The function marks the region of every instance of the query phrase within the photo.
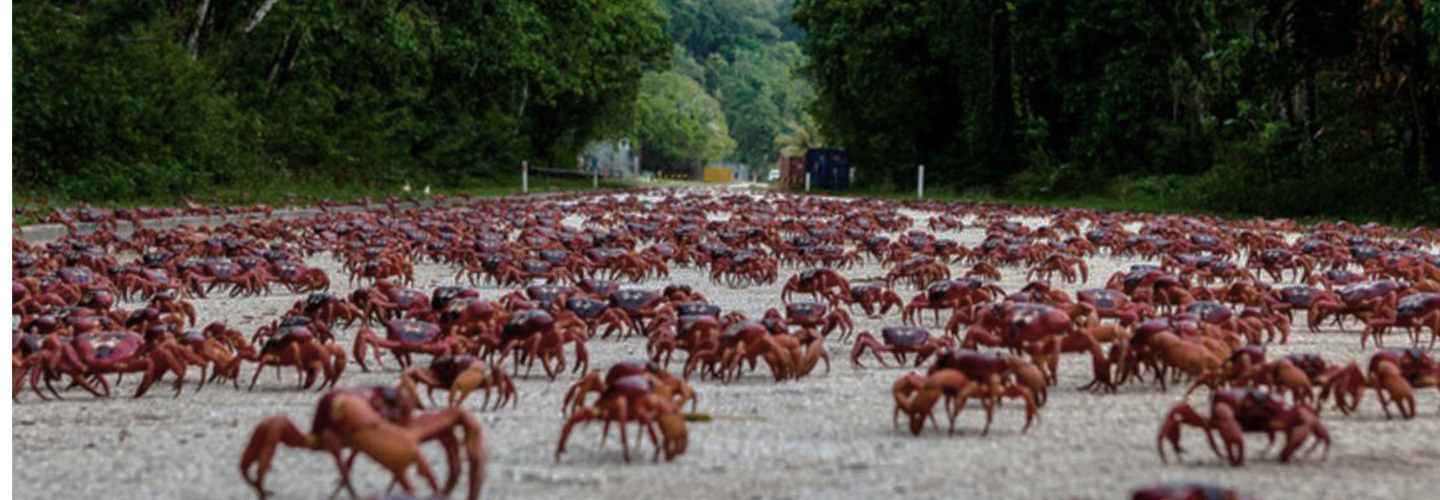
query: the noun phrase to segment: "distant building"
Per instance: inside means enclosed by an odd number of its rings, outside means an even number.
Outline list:
[[[592,143],[586,146],[579,159],[579,165],[581,169],[587,172],[598,170],[601,176],[607,178],[630,178],[638,175],[640,158],[637,152],[631,148],[631,142],[629,138],[624,138],[612,141],[601,141]]]

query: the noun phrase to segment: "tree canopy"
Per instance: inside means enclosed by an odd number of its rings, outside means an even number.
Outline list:
[[[1285,0],[1132,1],[967,0],[963,1],[796,0],[795,22],[806,30],[807,74],[816,87],[815,112],[827,137],[850,150],[868,183],[910,184],[914,164],[924,163],[938,182],[965,189],[1046,197],[1133,187],[1166,196],[1187,197],[1197,205],[1242,212],[1414,214],[1440,199],[1440,73],[1436,73],[1440,9],[1434,1]]]
[[[345,183],[390,183],[403,179],[448,184],[467,179],[486,179],[513,170],[520,160],[572,167],[576,153],[592,139],[624,133],[633,128],[635,96],[643,73],[667,65],[671,45],[665,31],[666,12],[648,0],[498,0],[487,2],[340,1],[132,2],[111,0],[80,3],[47,1],[15,3],[15,168],[17,188],[86,199],[115,199],[189,193],[242,179],[247,183],[316,180]]]
[[[1177,206],[1263,214],[1351,214],[1412,219],[1440,214],[1440,3],[1420,0],[1199,0],[1191,2],[1011,0],[497,0],[481,2],[210,0],[66,2],[44,0],[14,4],[14,193],[97,200],[173,197],[225,186],[424,183],[452,185],[507,177],[520,161],[567,168],[588,142],[633,136],[651,164],[688,168],[723,159],[760,167],[819,143],[850,151],[861,187],[909,190],[915,164],[926,164],[928,182],[959,191],[1043,197],[1138,194],[1170,200]]]
[[[704,91],[698,82],[676,71],[648,73],[642,78],[637,105],[636,132],[645,163],[656,169],[694,173],[705,163],[721,159],[735,149],[736,143],[729,135],[727,122],[718,102]]]
[[[797,42],[804,36],[790,21],[790,2],[786,0],[663,0],[663,4],[671,15],[668,30],[675,45],[672,58],[676,71],[700,83],[704,91],[718,101],[736,145],[726,158],[758,167],[773,164],[780,151],[773,143],[775,137],[786,132],[785,123],[799,120],[814,96],[808,84],[796,71],[805,58]]]
[[[1237,212],[1364,214],[1411,218],[1440,204],[1440,76],[1436,45],[1440,35],[1440,3],[1409,0],[1390,2],[1264,0],[1204,0],[1195,2],[992,0],[890,2],[881,0],[798,0],[793,19],[805,32],[806,74],[816,87],[815,114],[827,139],[851,152],[865,184],[909,187],[916,163],[927,165],[927,179],[959,189],[1044,196],[1137,190],[1192,205]]]

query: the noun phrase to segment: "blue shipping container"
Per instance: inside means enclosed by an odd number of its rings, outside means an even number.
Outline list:
[[[849,189],[850,179],[850,159],[847,153],[841,150],[829,149],[812,149],[807,152],[805,162],[806,173],[811,176],[811,188],[836,191],[843,191]]]

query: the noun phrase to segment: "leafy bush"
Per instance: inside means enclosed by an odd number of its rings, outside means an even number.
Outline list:
[[[1434,199],[1440,180],[1440,2],[1312,2],[1305,4],[1220,0],[1148,2],[1134,0],[969,2],[848,0],[798,0],[794,18],[809,34],[801,46],[810,60],[804,71],[816,88],[815,115],[831,145],[850,150],[861,188],[910,184],[913,164],[927,164],[927,180],[967,191],[1046,199],[1100,196],[1148,200],[1179,209],[1205,209],[1237,214],[1357,216],[1409,221],[1435,216]]]
[[[253,116],[239,108],[233,99],[221,93],[208,69],[190,59],[178,45],[154,40],[154,33],[164,31],[166,21],[149,8],[117,6],[83,17],[51,5],[25,3],[15,5],[15,157],[15,184],[74,198],[97,199],[141,198],[202,190],[212,185],[261,179],[267,175],[253,149]]]
[[[15,3],[15,193],[94,201],[166,198],[226,188],[246,190],[283,189],[301,183],[371,187],[406,183],[448,186],[495,179],[514,171],[521,160],[553,167],[574,167],[576,154],[589,141],[631,129],[635,94],[642,73],[665,65],[670,44],[664,33],[665,13],[650,0],[498,0],[490,2],[410,2],[402,0],[278,2],[261,17],[258,2],[145,2],[100,0],[91,2],[44,1]]]

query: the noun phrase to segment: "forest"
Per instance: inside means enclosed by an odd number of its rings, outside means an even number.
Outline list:
[[[227,188],[256,189],[318,184],[375,188],[403,183],[461,187],[509,181],[520,161],[570,169],[587,143],[633,137],[649,168],[687,171],[718,160],[772,166],[778,156],[821,145],[850,151],[858,185],[865,192],[912,191],[916,164],[926,164],[929,189],[964,196],[1034,200],[1096,197],[1163,202],[1166,207],[1238,215],[1327,215],[1417,222],[1440,220],[1440,2],[1417,0],[1199,0],[1190,2],[1011,0],[495,0],[484,2],[433,2],[402,0],[170,0],[164,2],[88,1],[14,3],[14,195],[105,201],[164,199]]]
[[[799,0],[792,17],[807,34],[805,72],[818,94],[813,110],[826,138],[850,151],[865,186],[904,191],[914,185],[916,164],[926,164],[927,181],[964,192],[1033,199],[1094,196],[1159,201],[1162,207],[1243,215],[1324,215],[1411,221],[1440,219],[1440,2],[1416,0],[1201,0],[1184,2],[1011,0],[926,1],[844,0]]]
[[[367,187],[413,185],[467,186],[513,179],[522,160],[540,165],[574,169],[578,152],[591,141],[637,136],[649,165],[682,167],[726,158],[757,164],[775,162],[772,138],[814,98],[796,74],[800,53],[786,0],[499,0],[483,2],[213,0],[152,2],[102,0],[89,2],[25,1],[14,5],[14,192],[21,198],[39,195],[90,201],[163,199],[237,186],[244,189],[319,184]]]

